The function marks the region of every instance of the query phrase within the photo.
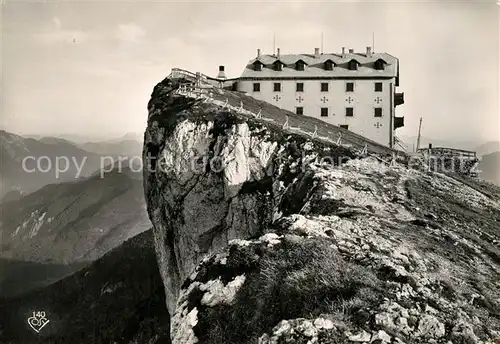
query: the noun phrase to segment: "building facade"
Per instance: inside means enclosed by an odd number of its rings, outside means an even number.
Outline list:
[[[314,54],[294,54],[280,55],[279,48],[274,55],[261,55],[258,49],[256,58],[249,61],[237,84],[237,89],[257,99],[265,101],[287,110],[302,115],[314,117],[357,133],[386,146],[394,147],[396,141],[395,130],[404,125],[404,117],[395,117],[395,107],[404,103],[403,93],[397,93],[395,88],[399,86],[399,60],[386,53],[373,53],[368,46],[365,53],[355,53],[351,48],[347,53],[343,47],[341,54],[322,54],[316,47]]]

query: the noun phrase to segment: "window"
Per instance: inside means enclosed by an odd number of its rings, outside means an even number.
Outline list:
[[[278,61],[274,64],[274,69],[277,71],[282,71],[282,63]]]
[[[353,117],[353,108],[351,107],[347,107],[346,110],[346,117]]]
[[[353,92],[354,90],[354,84],[353,82],[349,82],[347,83],[346,84],[346,92]]]
[[[382,92],[383,87],[382,84],[383,86],[382,82],[376,82],[375,85],[375,92]]]
[[[348,130],[348,125],[339,125],[341,129],[342,128]]]
[[[296,69],[299,71],[304,71],[305,67],[305,63],[302,61],[298,61],[296,64]]]
[[[299,115],[303,115],[303,107],[296,107],[296,114]]]
[[[297,83],[296,86],[296,92],[304,92],[304,83]]]
[[[260,83],[253,83],[253,91],[256,92],[260,92]]]
[[[358,68],[358,64],[359,64],[356,60],[353,60],[349,61],[348,65],[348,69],[351,70],[357,70]]]
[[[321,117],[327,117],[328,115],[328,108],[321,108]]]
[[[321,83],[321,92],[328,92],[328,83]]]
[[[380,59],[378,60],[374,63],[374,66],[377,71],[378,70],[384,70],[385,68],[385,64],[386,62],[384,60]]]
[[[257,71],[261,71],[262,69],[262,64],[260,63],[255,63],[254,66],[254,70]]]
[[[382,117],[382,108],[375,108],[374,111],[374,117]]]
[[[324,69],[327,70],[333,70],[333,62],[331,60],[327,60],[324,64]]]
[[[281,92],[281,83],[274,83],[274,92]]]

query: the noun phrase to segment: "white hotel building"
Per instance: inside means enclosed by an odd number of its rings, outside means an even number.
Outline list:
[[[257,99],[265,101],[284,109],[308,116],[319,118],[327,122],[347,129],[389,147],[395,147],[395,129],[404,126],[404,117],[395,117],[395,107],[404,103],[403,93],[396,93],[396,89],[399,85],[399,60],[386,53],[373,53],[368,46],[365,53],[355,53],[351,48],[347,53],[343,47],[342,54],[320,53],[318,47],[313,54],[294,54],[280,55],[279,48],[275,55],[261,55],[259,49],[256,58],[249,61],[237,83],[237,89]]]

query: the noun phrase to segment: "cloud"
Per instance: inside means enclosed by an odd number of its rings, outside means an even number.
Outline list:
[[[118,27],[116,31],[116,37],[121,40],[131,42],[135,42],[139,39],[145,36],[146,32],[146,31],[136,24],[130,23],[132,24],[122,24],[118,25]]]

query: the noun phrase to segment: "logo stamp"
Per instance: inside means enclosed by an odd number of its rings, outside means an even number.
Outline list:
[[[43,327],[44,327],[50,322],[46,317],[46,315],[44,311],[38,311],[36,312],[34,311],[32,316],[27,319],[27,321],[31,328],[37,333],[39,333]]]

